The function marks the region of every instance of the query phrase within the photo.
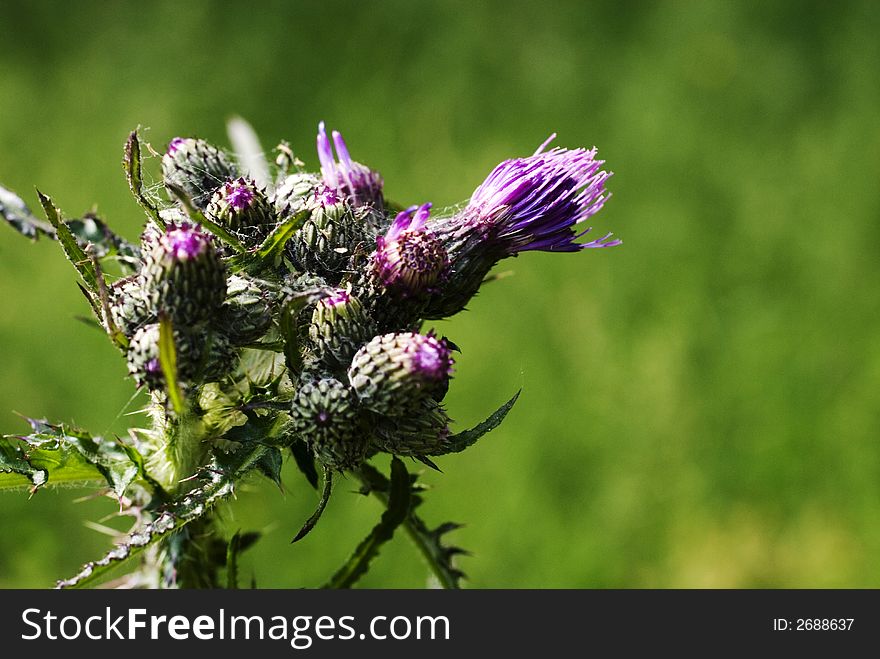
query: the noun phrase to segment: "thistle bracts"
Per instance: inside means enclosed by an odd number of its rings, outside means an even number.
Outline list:
[[[225,267],[213,245],[211,236],[195,225],[187,223],[170,226],[146,256],[142,275],[144,289],[152,307],[159,313],[167,315],[176,325],[191,326],[210,319],[218,312],[226,296],[226,284]]]
[[[447,391],[453,363],[450,349],[445,339],[438,339],[433,334],[423,335],[410,332],[400,333],[391,333],[375,337],[355,354],[348,372],[348,379],[362,405],[373,412],[384,415],[399,416],[409,413],[427,398],[442,399]]]
[[[342,470],[354,468],[364,459],[367,446],[367,438],[353,393],[347,386],[332,378],[325,378],[316,381],[303,383],[293,400],[291,408],[292,429],[298,437],[304,440],[322,464],[333,469]]]
[[[350,362],[356,351],[375,333],[373,324],[357,297],[353,295],[349,289],[336,289],[332,293],[315,304],[309,329],[309,333],[315,358],[329,368],[335,369],[341,366],[345,368]]]
[[[258,247],[277,223],[275,208],[266,195],[252,180],[240,177],[225,182],[216,189],[205,211],[206,217],[231,232],[247,247]]]
[[[172,199],[176,199],[182,192],[197,209],[205,210],[214,192],[220,185],[239,176],[237,168],[222,151],[201,139],[175,137],[169,143],[165,154],[162,159],[163,180]]]

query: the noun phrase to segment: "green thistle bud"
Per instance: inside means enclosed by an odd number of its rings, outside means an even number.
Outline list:
[[[165,233],[156,243],[147,256],[143,271],[144,288],[154,310],[168,314],[176,326],[191,326],[215,316],[226,296],[225,268],[212,245],[210,237],[197,226],[183,223],[178,225],[169,225]]]
[[[264,336],[271,326],[273,318],[272,313],[276,302],[274,294],[262,287],[253,279],[232,274],[227,281],[227,299],[220,310],[219,325],[232,343],[239,346],[255,342]]]
[[[364,223],[354,213],[346,203],[337,201],[331,190],[326,198],[320,197],[312,206],[311,215],[288,243],[287,254],[298,270],[312,272],[322,276],[332,285],[338,284],[347,270],[350,259],[358,245],[364,244],[366,240]]]
[[[248,246],[256,247],[264,240],[276,223],[275,210],[264,192],[248,179],[241,177],[235,180],[224,182],[214,193],[205,211],[205,215],[214,222],[228,229],[237,236]]]
[[[173,333],[176,354],[177,378],[185,386],[198,382],[218,381],[235,367],[236,353],[225,336],[213,332],[207,337],[201,334],[174,328]],[[146,386],[150,391],[164,388],[164,377],[159,359],[159,323],[152,323],[136,331],[130,343],[127,356],[128,371],[139,387]]]
[[[349,364],[354,354],[363,343],[374,334],[371,321],[357,298],[351,294],[350,289],[339,289],[316,303],[309,329],[309,333],[317,359],[332,367]]]
[[[320,179],[313,174],[305,173],[297,173],[286,176],[277,187],[271,199],[279,218],[283,219],[294,215],[309,207],[314,201],[316,190],[322,185]]]
[[[408,332],[387,334],[375,337],[355,354],[348,372],[349,380],[363,406],[379,414],[392,415],[407,414],[427,398],[441,399],[447,390],[453,362],[450,349],[445,339],[438,339],[432,334],[424,335]]]
[[[148,323],[155,322],[156,318],[143,289],[141,281],[135,274],[112,283],[110,290],[110,312],[113,323],[130,339],[138,329]]]
[[[301,385],[292,403],[291,414],[294,431],[305,440],[321,463],[328,467],[340,470],[354,468],[363,461],[366,451],[366,434],[363,430],[356,403],[350,389],[336,379],[327,378],[311,383]]]
[[[387,452],[395,455],[419,457],[445,454],[447,451],[450,419],[441,405],[435,399],[427,398],[422,401],[412,413],[404,416],[381,418],[371,441],[371,447],[377,450]]]
[[[223,152],[203,140],[177,137],[172,139],[162,160],[163,178],[170,192],[175,196],[175,189],[181,191],[191,198],[193,205],[202,210],[206,208],[214,191],[223,183],[238,176],[237,168],[231,163]]]

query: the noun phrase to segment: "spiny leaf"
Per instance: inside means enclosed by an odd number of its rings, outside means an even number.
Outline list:
[[[228,265],[231,271],[235,272],[244,270],[257,275],[264,269],[278,265],[283,254],[285,245],[310,215],[310,211],[306,209],[289,218],[273,229],[256,251],[239,254],[229,260]]]
[[[56,239],[55,230],[52,225],[36,217],[24,201],[12,191],[0,186],[0,216],[21,234],[33,240],[37,240],[41,234],[51,239]]]
[[[499,408],[488,418],[473,428],[449,436],[442,450],[430,453],[430,455],[440,455],[460,452],[472,445],[483,436],[500,425],[517,400],[521,392],[521,389],[512,398]]]
[[[289,448],[300,471],[314,489],[318,489],[318,475],[315,463],[314,455],[305,442],[300,439],[296,438],[291,443]]]
[[[386,507],[379,522],[342,567],[330,580],[325,587],[330,588],[350,588],[362,576],[367,572],[370,562],[377,556],[382,545],[391,539],[397,527],[407,519],[410,511],[410,478],[404,463],[395,456],[391,463],[391,476]]]
[[[227,584],[226,588],[231,590],[238,589],[238,557],[241,551],[241,538],[240,531],[236,531],[236,533],[231,537],[227,546],[226,564],[227,574]]]
[[[164,232],[166,225],[157,208],[146,198],[143,192],[143,185],[141,163],[140,143],[137,130],[133,130],[130,134],[125,144],[123,166],[129,186],[135,198],[139,204],[150,216]]]
[[[203,484],[184,495],[179,499],[168,503],[158,509],[153,520],[129,533],[123,542],[100,559],[87,563],[76,576],[57,582],[57,588],[82,588],[99,579],[116,565],[143,552],[147,548],[188,524],[206,515],[215,504],[234,493],[234,484],[253,468],[267,448],[260,444],[251,444],[222,459],[218,458],[202,472]]]
[[[283,464],[283,459],[280,450],[275,447],[270,447],[258,462],[257,467],[261,473],[278,486],[281,487],[281,471]]]
[[[34,490],[46,484],[104,482],[119,496],[123,495],[128,486],[137,478],[144,475],[142,464],[132,460],[129,449],[116,440],[94,437],[85,431],[64,425],[54,425],[44,421],[29,420],[35,432],[26,436],[6,436],[0,439],[0,489],[28,485]]]
[[[117,235],[98,217],[93,213],[88,213],[81,218],[67,221],[68,227],[81,247],[85,250],[87,245],[92,245],[92,252],[98,259],[107,259],[112,258],[117,261],[122,269],[129,273],[136,271],[139,265],[140,253],[140,248]]]
[[[291,540],[291,544],[297,542],[305,537],[316,525],[324,511],[332,493],[332,471],[325,467],[324,470],[324,486],[318,506],[315,511],[304,524],[295,537]]]
[[[404,523],[405,529],[443,588],[450,589],[458,589],[460,580],[465,574],[453,565],[453,557],[458,554],[468,553],[459,547],[443,545],[442,536],[460,526],[451,522],[443,524],[432,530],[425,523],[415,512],[422,500],[418,494],[423,488],[414,475],[409,482],[411,491],[410,511]],[[386,477],[371,465],[365,463],[354,473],[362,482],[365,494],[371,493],[387,505],[389,500],[389,492],[391,485]]]
[[[166,317],[161,317],[159,325],[159,361],[165,380],[167,392],[173,408],[178,415],[182,415],[184,410],[183,395],[177,377],[177,365],[176,348],[174,342],[171,320]]]
[[[50,198],[37,190],[38,196],[47,218],[54,228],[58,239],[69,261],[74,265],[90,292],[95,293],[97,288],[96,274],[92,263],[66,224],[62,219],[59,211]]]

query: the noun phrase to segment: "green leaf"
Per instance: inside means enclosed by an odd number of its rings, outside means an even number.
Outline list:
[[[299,531],[291,541],[291,544],[297,542],[305,537],[316,525],[324,511],[332,493],[332,471],[325,467],[324,470],[324,485],[318,506],[314,513],[309,517]]]
[[[289,447],[296,464],[300,471],[306,478],[309,483],[314,489],[318,489],[318,475],[315,463],[314,455],[305,442],[298,438],[294,438],[291,442]]]
[[[483,436],[500,425],[517,400],[521,392],[521,389],[512,398],[499,408],[487,419],[471,429],[449,436],[444,446],[442,451],[433,452],[428,455],[440,455],[460,452],[472,445]]]
[[[391,539],[397,527],[407,519],[410,511],[410,497],[411,493],[410,478],[406,468],[401,460],[395,456],[391,463],[391,476],[386,509],[379,522],[342,567],[330,580],[325,587],[330,588],[349,588],[368,571],[370,562],[377,556],[382,545]]]
[[[58,239],[68,259],[74,266],[82,278],[91,293],[95,293],[97,289],[96,273],[93,264],[77,241],[67,225],[61,218],[60,212],[49,197],[37,190],[38,196],[47,218],[55,230]]]
[[[33,240],[37,240],[41,234],[51,239],[56,239],[55,230],[52,225],[36,217],[24,201],[12,191],[0,186],[0,216],[21,234]]]
[[[284,351],[286,366],[294,373],[298,373],[302,368],[302,357],[299,344],[299,334],[296,320],[296,316],[301,309],[305,306],[306,302],[305,298],[300,298],[293,301],[283,307],[279,323],[279,327],[284,343]]]
[[[238,557],[241,551],[241,538],[240,531],[236,531],[236,533],[231,537],[227,546],[226,566],[227,572],[227,589],[238,589]]]
[[[140,254],[140,248],[117,235],[96,215],[92,213],[88,213],[80,219],[71,220],[67,221],[68,227],[81,247],[85,249],[91,243],[94,256],[100,259],[114,258],[124,270],[130,273],[136,271],[139,266]]]
[[[161,317],[159,325],[159,361],[165,379],[166,389],[174,411],[180,416],[184,411],[184,404],[182,390],[177,378],[177,365],[176,348],[174,342],[171,320],[166,317]]]
[[[422,489],[414,475],[411,484],[411,501],[409,514],[404,522],[404,528],[442,587],[446,589],[458,589],[460,580],[465,574],[453,565],[454,556],[468,553],[459,547],[444,545],[443,535],[461,526],[450,521],[432,529],[414,512],[423,501],[417,493]],[[354,473],[363,485],[365,494],[371,493],[388,506],[391,484],[383,474],[370,465],[365,463]]]
[[[270,447],[258,462],[256,466],[260,472],[279,487],[281,487],[281,471],[283,464],[283,459],[280,450],[275,447]]]
[[[57,582],[57,588],[81,588],[93,583],[118,564],[140,554],[146,549],[192,522],[205,516],[217,503],[233,494],[235,484],[249,471],[254,468],[267,449],[264,445],[253,443],[228,456],[219,456],[201,472],[202,484],[179,498],[164,505],[157,509],[153,520],[129,533],[124,541],[100,559],[87,563],[74,577]]]
[[[122,496],[130,484],[143,473],[143,464],[132,460],[130,449],[117,440],[91,436],[88,432],[65,425],[53,425],[45,421],[29,420],[35,432],[26,436],[6,436],[0,439],[0,489],[30,485],[33,491],[47,484],[105,482],[117,496]]]
[[[133,130],[129,135],[124,148],[123,166],[129,186],[135,198],[139,204],[153,219],[162,230],[166,229],[166,224],[160,215],[158,210],[146,197],[143,192],[143,185],[141,163],[140,143],[137,130]]]
[[[234,272],[245,270],[254,274],[258,274],[264,269],[277,266],[284,252],[284,248],[289,240],[309,217],[310,211],[306,209],[289,218],[275,228],[271,232],[256,251],[237,255],[228,261],[229,269]]]

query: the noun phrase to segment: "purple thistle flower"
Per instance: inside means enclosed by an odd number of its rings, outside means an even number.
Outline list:
[[[194,259],[207,251],[211,242],[210,236],[202,231],[199,226],[184,221],[179,224],[169,224],[165,233],[159,241],[163,249],[174,259],[180,261],[186,261]]]
[[[351,299],[351,295],[347,289],[337,289],[319,302],[329,308],[331,308],[347,304]]]
[[[448,255],[439,238],[425,226],[430,215],[431,204],[427,203],[419,207],[413,206],[399,213],[386,234],[376,238],[377,248],[373,256],[374,275],[383,286],[393,289],[405,297],[434,292],[437,283],[446,277],[449,267]]]
[[[435,382],[443,381],[450,377],[453,371],[452,367],[454,362],[451,356],[451,351],[445,339],[437,339],[432,331],[425,335],[414,335],[414,340],[408,345],[408,351],[411,356],[410,369],[413,374],[417,374],[426,381]]]
[[[167,154],[173,154],[186,142],[186,138],[176,137],[169,142],[167,149]]]
[[[231,207],[239,211],[247,209],[253,202],[255,198],[255,194],[253,186],[246,180],[242,177],[224,184],[224,193],[227,201]]]
[[[317,148],[324,183],[330,188],[340,192],[356,206],[365,205],[381,206],[383,181],[380,175],[367,167],[352,160],[344,140],[338,130],[331,133],[338,161],[334,157],[333,149],[326,134],[324,122],[320,122],[317,138]]]
[[[529,250],[572,252],[588,248],[615,246],[623,242],[617,239],[609,240],[611,233],[593,241],[581,243],[575,242],[590,231],[591,227],[579,232],[574,229],[600,210],[609,196],[604,191],[605,180],[612,174],[599,170],[604,161],[595,160],[596,150],[554,148],[544,153],[545,148],[555,137],[555,133],[530,157],[508,160],[499,164],[475,191],[460,218],[465,228],[485,229],[488,237],[510,255]]]

